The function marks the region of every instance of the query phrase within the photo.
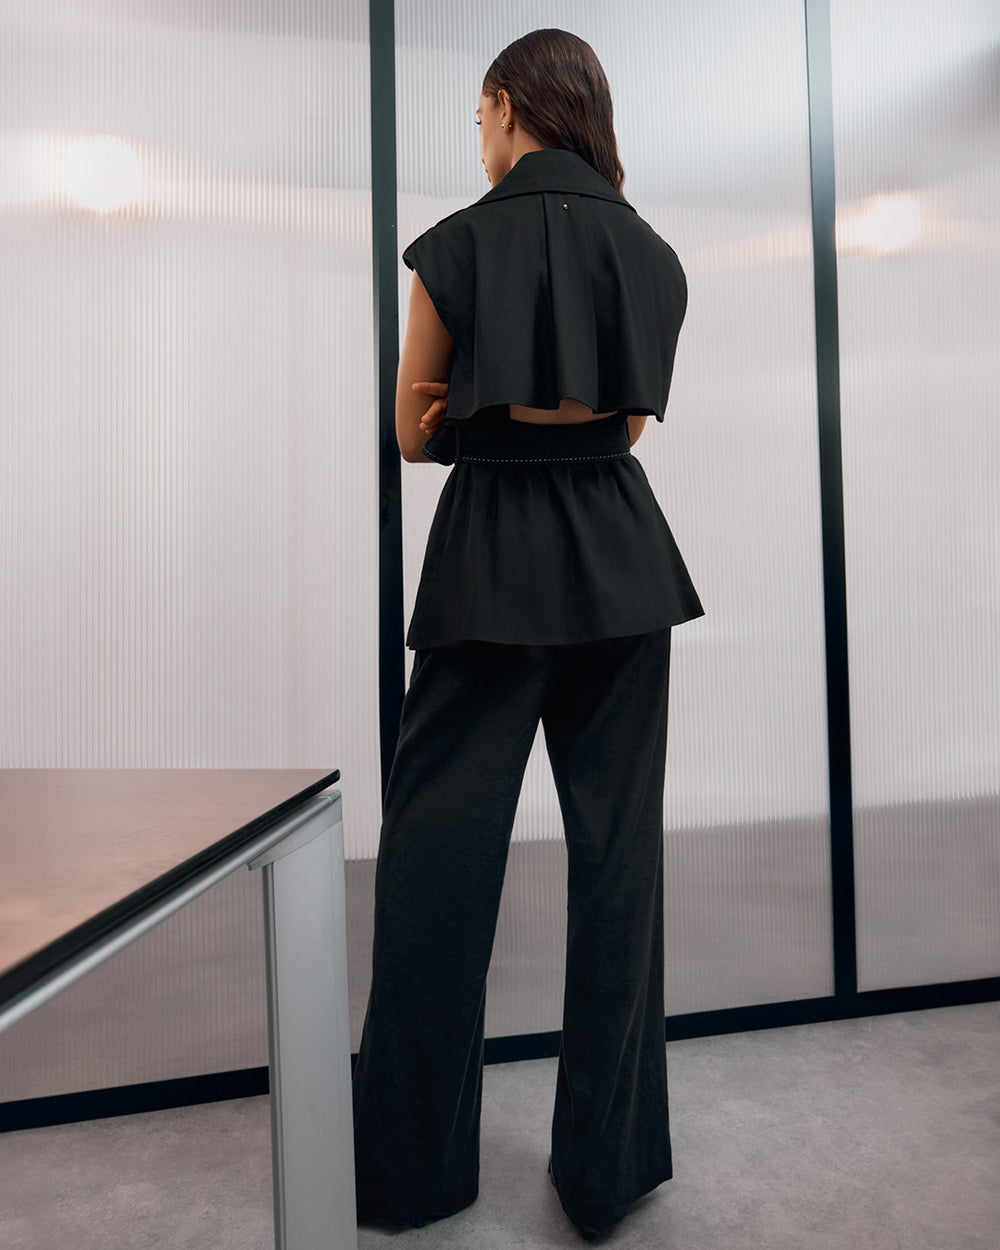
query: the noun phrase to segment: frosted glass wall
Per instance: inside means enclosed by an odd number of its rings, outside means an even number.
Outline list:
[[[676,1012],[831,993],[826,723],[804,12],[800,0],[752,7],[728,0],[666,5],[645,0],[490,4],[396,0],[399,247],[435,221],[488,191],[473,118],[484,70],[502,46],[534,27],[560,26],[587,38],[602,59],[612,87],[628,199],[677,250],[689,278],[690,300],[665,427],[649,424],[637,448],[705,603],[706,617],[674,631],[666,798],[668,1010]],[[412,605],[427,528],[445,472],[435,465],[403,465],[407,612]],[[551,842],[563,834],[540,739],[530,763],[514,835],[519,842]],[[528,968],[534,923],[512,903],[497,947],[516,963],[518,939]],[[539,999],[535,1027],[558,1027],[559,961],[553,956],[548,1007]],[[560,914],[561,871],[555,859],[545,907]],[[400,266],[400,300],[405,311],[410,274]]]
[[[992,0],[960,0],[945,6],[925,0],[890,0],[874,6],[858,0],[833,0],[832,17],[845,503],[859,952],[859,989],[1000,975],[1000,301],[1000,7]]]
[[[348,853],[372,853],[378,831],[377,636],[377,445],[373,399],[367,3],[278,0],[268,3],[0,0],[0,268],[0,574],[5,612],[0,644],[0,767],[340,767],[349,794]]]
[[[0,0],[0,589],[0,766],[341,767],[352,870],[352,992],[363,1009],[371,862],[378,839],[378,468],[373,392],[367,3],[284,0],[253,6],[203,0]],[[628,198],[679,252],[691,290],[666,426],[650,424],[636,448],[693,573],[707,616],[674,632],[666,804],[668,1009],[672,1014],[832,993],[826,741],[805,31],[802,0],[599,3],[595,0],[396,0],[399,245],[488,190],[473,116],[485,67],[504,44],[538,25],[566,26],[593,43],[612,81]],[[848,598],[861,989],[1000,972],[1000,443],[998,439],[1000,18],[994,0],[902,4],[832,0]],[[557,803],[540,741],[528,767],[491,978],[488,1034],[558,1028],[565,868]],[[218,917],[251,915],[250,879],[193,915],[188,932],[108,968],[93,1010],[126,994],[139,966],[193,965],[208,987],[225,984],[236,955],[207,956]],[[85,1064],[51,1088],[62,1016],[39,1013],[19,1044],[32,1094],[98,1086],[125,1077],[91,1038]],[[405,600],[410,613],[429,520],[446,471],[403,464]],[[259,1001],[250,994],[237,1032],[199,1052],[198,1071],[256,1062],[263,1036]],[[166,1037],[159,1076],[189,1073],[190,1038]],[[403,322],[410,275],[400,264]]]

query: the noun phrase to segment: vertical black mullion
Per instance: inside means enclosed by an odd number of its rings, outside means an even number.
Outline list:
[[[404,689],[402,536],[400,458],[395,434],[394,401],[398,351],[398,323],[394,29],[394,0],[369,0],[371,133],[372,235],[376,410],[378,415],[379,443],[379,699],[382,792],[384,796],[395,748]]]
[[[837,267],[835,231],[835,169],[834,164],[830,0],[805,0],[810,142],[821,507],[825,621],[833,917],[834,993],[839,1000],[857,995],[857,969],[846,587],[841,429]]]

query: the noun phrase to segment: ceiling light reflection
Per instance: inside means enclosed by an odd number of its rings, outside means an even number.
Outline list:
[[[901,251],[916,242],[922,231],[922,219],[920,206],[914,196],[907,194],[895,194],[878,197],[860,221],[860,235],[862,243],[881,253]]]
[[[101,213],[107,213],[140,200],[142,193],[142,173],[138,156],[126,142],[114,135],[97,135],[78,140],[70,149],[63,162],[63,178],[67,192],[79,205]]]

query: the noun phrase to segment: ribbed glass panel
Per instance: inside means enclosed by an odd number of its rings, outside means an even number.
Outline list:
[[[0,141],[0,516],[5,624],[1,642],[0,763],[4,766],[340,766],[349,792],[348,854],[374,854],[379,812],[377,729],[377,469],[372,387],[367,3],[281,0],[266,5],[112,0],[0,0],[0,73],[4,104]]]
[[[672,1012],[831,993],[827,764],[804,15],[800,0],[749,7],[734,0],[664,4],[649,0],[485,4],[435,0],[396,0],[399,244],[488,190],[473,118],[484,70],[502,46],[534,27],[559,26],[576,32],[593,44],[611,80],[628,198],[676,249],[688,274],[691,296],[665,428],[649,425],[637,448],[703,597],[708,616],[674,632],[666,813],[668,833],[668,1003]],[[437,466],[403,466],[407,611],[412,605],[427,528],[445,474]],[[562,830],[544,754],[536,742],[513,835],[520,840],[559,838]],[[498,956],[514,960],[525,977],[559,952],[539,953],[545,918],[529,919],[531,906],[562,912],[565,882],[546,868],[544,899],[512,901],[523,937],[509,951],[498,936]],[[531,1012],[545,1029],[557,1015],[547,970],[537,1008],[516,1015],[522,1029]],[[680,914],[698,916],[696,928],[670,927]],[[401,306],[405,311],[410,275],[401,265]]]
[[[945,8],[928,0],[833,0],[831,7],[838,218],[841,372],[860,989],[1000,974],[1000,423],[1000,301],[1000,10],[994,0],[957,0]]]
[[[0,664],[0,767],[339,767],[343,774],[347,854],[374,855],[379,825],[377,654],[377,442],[373,400],[368,11],[366,0],[285,0],[248,4],[219,0],[0,0]],[[265,1064],[267,1060],[259,879],[245,871],[231,878],[5,1034],[0,1052],[0,1101]]]

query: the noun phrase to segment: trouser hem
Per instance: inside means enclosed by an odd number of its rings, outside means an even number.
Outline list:
[[[398,1228],[419,1226],[427,1222],[448,1218],[473,1204],[478,1199],[478,1188],[468,1196],[464,1197],[446,1209],[429,1212],[416,1209],[410,1212],[394,1211],[383,1209],[377,1210],[364,1204],[358,1204],[357,1218],[359,1222],[378,1222],[392,1225]]]

